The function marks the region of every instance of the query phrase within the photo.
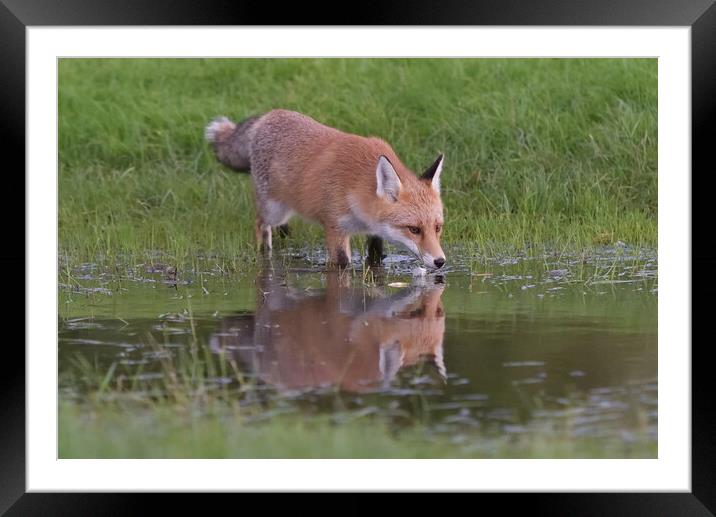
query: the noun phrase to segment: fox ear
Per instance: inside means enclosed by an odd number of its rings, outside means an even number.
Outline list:
[[[393,166],[385,156],[381,155],[376,168],[376,173],[377,187],[376,192],[378,196],[390,201],[397,201],[401,186],[401,182]]]
[[[440,154],[435,162],[422,174],[421,179],[428,181],[430,181],[433,188],[436,192],[440,193],[440,177],[443,166],[444,155]]]

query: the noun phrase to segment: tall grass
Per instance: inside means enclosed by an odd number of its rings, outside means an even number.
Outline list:
[[[61,252],[78,260],[122,252],[138,254],[159,250],[181,257],[210,252],[226,256],[253,256],[253,211],[250,178],[229,172],[216,162],[203,139],[203,127],[214,116],[221,113],[237,119],[279,107],[297,110],[345,131],[386,138],[408,166],[420,172],[442,151],[446,155],[443,190],[446,215],[445,240],[526,250],[538,246],[580,247],[622,241],[639,246],[656,245],[657,183],[657,60],[644,59],[62,59],[59,64],[59,233]],[[299,221],[291,238],[295,243],[319,243],[322,237],[319,228]]]

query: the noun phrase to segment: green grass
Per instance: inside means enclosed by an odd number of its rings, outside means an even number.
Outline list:
[[[657,443],[638,435],[633,443],[607,444],[594,439],[566,437],[554,432],[533,433],[523,436],[492,436],[477,432],[465,436],[458,442],[447,436],[429,435],[420,425],[394,431],[383,421],[368,418],[338,425],[328,417],[315,417],[313,421],[287,416],[279,417],[260,423],[247,424],[236,410],[227,414],[198,412],[183,406],[160,404],[132,410],[106,404],[89,409],[72,402],[61,402],[59,409],[59,457],[64,458],[324,458],[640,458],[654,458],[657,454]]]
[[[253,211],[250,177],[229,172],[215,161],[203,139],[203,127],[218,113],[237,119],[279,107],[298,110],[341,130],[386,138],[407,165],[418,171],[429,165],[440,151],[447,155],[442,183],[446,212],[445,241],[488,249],[533,250],[546,247],[577,249],[621,240],[636,247],[657,245],[657,61],[653,59],[410,59],[388,60],[338,59],[62,59],[59,64],[59,240],[61,254],[73,262],[123,254],[142,255],[159,250],[180,260],[210,252],[226,257],[253,257]],[[291,243],[320,243],[323,235],[317,226],[297,220]]]

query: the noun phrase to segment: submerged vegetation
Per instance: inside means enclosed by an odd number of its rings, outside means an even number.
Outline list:
[[[540,251],[545,248],[574,249],[624,242],[632,246],[655,246],[657,237],[657,61],[653,59],[107,59],[64,59],[59,62],[59,240],[61,253],[74,261],[126,253],[140,257],[158,249],[181,261],[203,253],[250,261],[254,256],[252,189],[249,177],[228,171],[216,162],[203,139],[203,126],[215,115],[224,114],[237,119],[279,107],[300,111],[344,131],[386,138],[408,166],[419,172],[433,161],[439,151],[446,155],[442,185],[446,211],[445,242],[468,244],[482,250]],[[320,244],[323,238],[318,227],[294,218],[289,244]]]

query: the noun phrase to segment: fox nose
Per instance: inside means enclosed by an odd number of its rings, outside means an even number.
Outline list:
[[[437,268],[441,268],[445,263],[445,259],[443,258],[436,258],[438,259],[434,259],[434,263]]]

